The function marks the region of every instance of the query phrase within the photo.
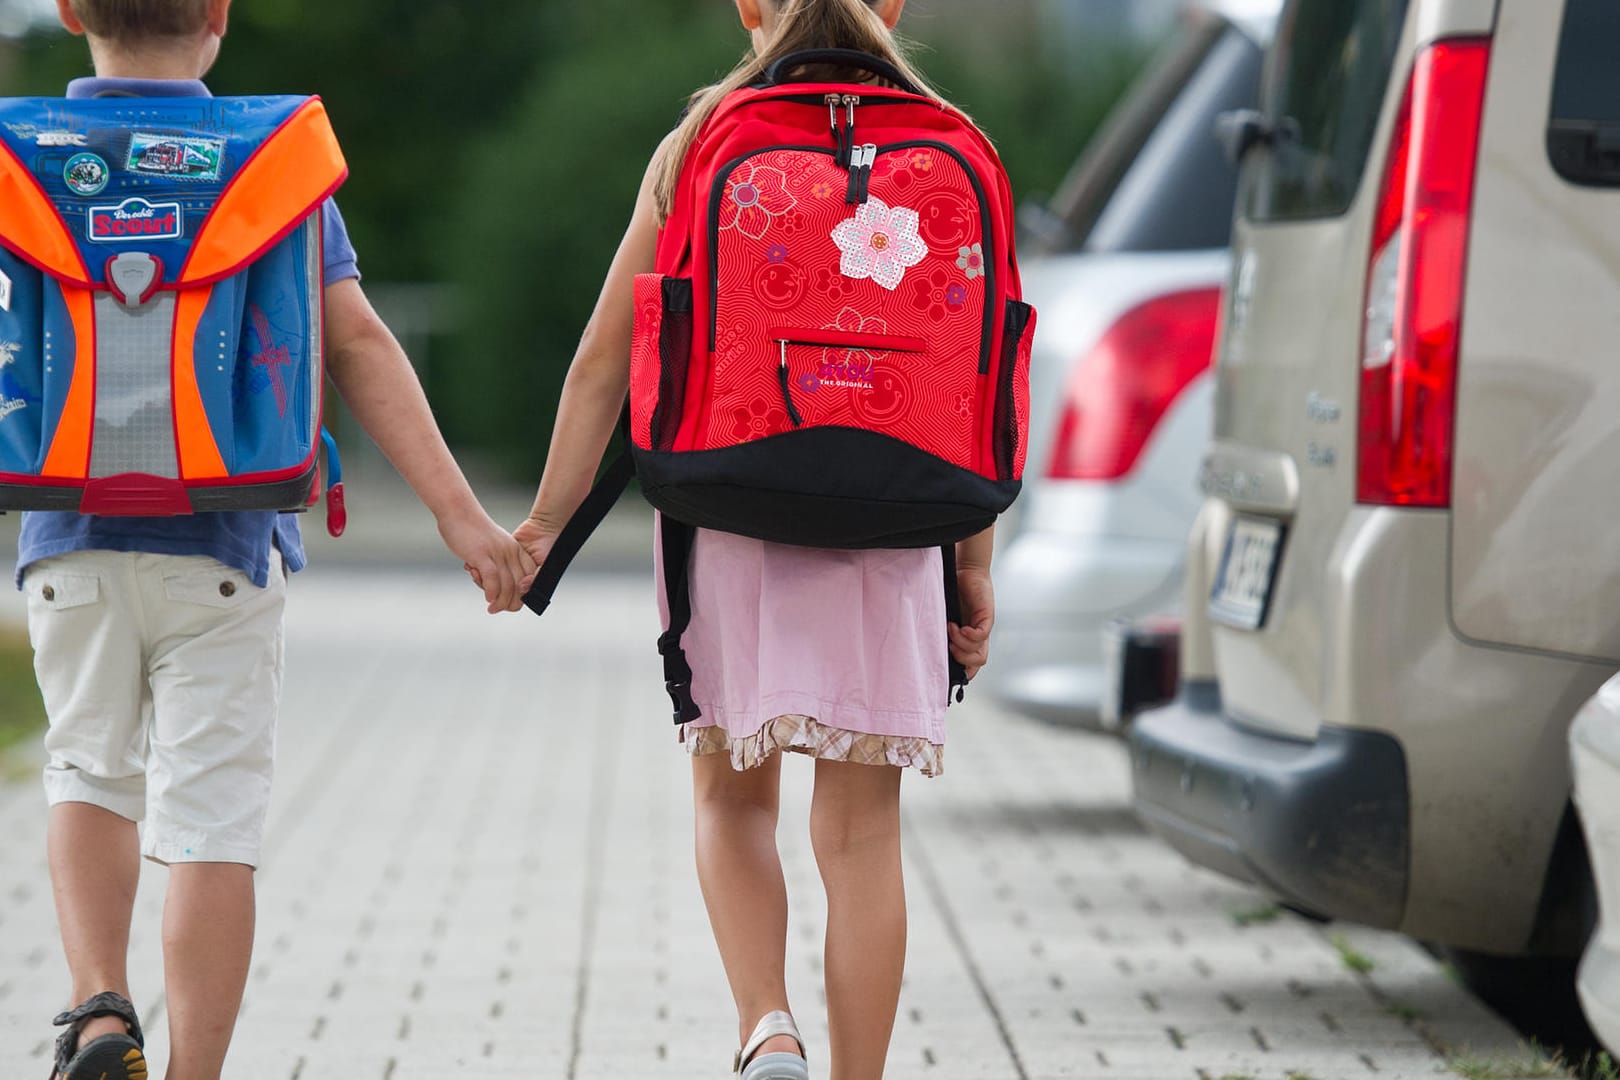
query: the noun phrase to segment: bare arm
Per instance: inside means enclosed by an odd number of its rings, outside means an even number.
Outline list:
[[[629,363],[634,316],[634,277],[653,271],[658,228],[650,168],[645,178],[628,227],[606,277],[599,299],[585,330],[565,382],[545,470],[530,517],[517,534],[537,563],[543,561],[555,537],[588,493],[623,406],[629,383]]]
[[[957,544],[957,563],[959,571],[971,568],[988,572],[991,566],[994,542],[995,526],[991,526],[980,533]]]
[[[410,361],[373,308],[357,281],[350,279],[326,287],[328,372],[347,406],[436,519],[448,549],[461,558],[484,590],[491,611],[520,609],[524,579],[534,571],[525,554],[483,510],[446,445]]]

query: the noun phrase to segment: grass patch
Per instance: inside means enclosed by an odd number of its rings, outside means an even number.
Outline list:
[[[1333,937],[1331,942],[1346,969],[1358,974],[1366,974],[1374,970],[1376,964],[1370,957],[1356,949],[1343,934],[1338,934]]]
[[[1224,1074],[1218,1080],[1256,1080],[1256,1078],[1248,1074]]]
[[[1594,1057],[1588,1057],[1579,1070],[1579,1074],[1589,1080],[1620,1080],[1620,1067],[1608,1052],[1600,1052]]]
[[[1397,1001],[1391,1001],[1386,1006],[1386,1013],[1410,1024],[1423,1019],[1423,1013],[1419,1009]]]
[[[1275,903],[1264,903],[1247,908],[1231,911],[1230,916],[1235,925],[1240,928],[1273,923],[1281,917],[1282,911],[1281,907]]]
[[[1447,1063],[1452,1072],[1466,1080],[1539,1080],[1543,1078],[1567,1078],[1575,1075],[1561,1056],[1556,1054],[1549,1056],[1533,1045],[1516,1057],[1453,1058]],[[1601,1080],[1603,1073],[1591,1073],[1590,1075]]]
[[[1290,1072],[1287,1076],[1287,1080],[1316,1080],[1318,1079],[1310,1074],[1299,1072]]]
[[[35,679],[32,650],[25,634],[10,630],[0,630],[0,753],[37,735],[45,726],[45,713]]]

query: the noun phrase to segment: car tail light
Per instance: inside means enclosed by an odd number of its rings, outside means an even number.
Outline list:
[[[1051,479],[1114,480],[1125,476],[1135,465],[1157,425],[1181,391],[1210,366],[1220,309],[1220,289],[1208,288],[1167,295],[1143,304],[1121,317],[1074,370],[1069,383],[1047,477]]]
[[[1466,39],[1434,44],[1419,55],[1397,119],[1375,220],[1366,299],[1360,398],[1358,500],[1363,503],[1425,507],[1450,506],[1456,380],[1468,239],[1489,53],[1489,39]]]

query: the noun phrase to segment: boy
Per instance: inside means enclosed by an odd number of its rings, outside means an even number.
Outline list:
[[[48,844],[53,890],[77,1008],[58,1016],[57,1075],[64,1080],[146,1080],[140,1028],[128,999],[127,948],[141,855],[171,867],[162,930],[171,1049],[169,1080],[215,1080],[220,1076],[248,973],[254,924],[254,872],[269,795],[274,730],[282,673],[282,617],[287,574],[305,562],[295,517],[265,512],[204,514],[180,518],[103,518],[57,513],[29,513],[23,521],[17,580],[26,593],[38,678],[49,716],[45,784],[51,805]],[[490,610],[517,610],[534,563],[480,507],[440,436],[409,362],[367,302],[340,215],[325,204],[326,368],[350,409],[434,514],[445,543],[484,589]],[[67,96],[207,96],[201,78],[213,64],[226,30],[230,0],[56,0],[64,27],[87,37],[97,76],[73,82]]]

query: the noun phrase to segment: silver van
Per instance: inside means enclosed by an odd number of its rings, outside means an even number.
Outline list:
[[[1137,807],[1154,828],[1195,861],[1260,885],[1304,911],[1405,931],[1488,966],[1493,956],[1577,956],[1591,925],[1590,875],[1572,802],[1566,735],[1575,712],[1620,664],[1620,480],[1620,5],[1610,0],[1288,0],[1265,73],[1261,112],[1228,121],[1229,148],[1244,159],[1225,323],[1218,350],[1214,440],[1203,463],[1204,504],[1190,541],[1180,697],[1174,705],[1142,715],[1132,730]]]

